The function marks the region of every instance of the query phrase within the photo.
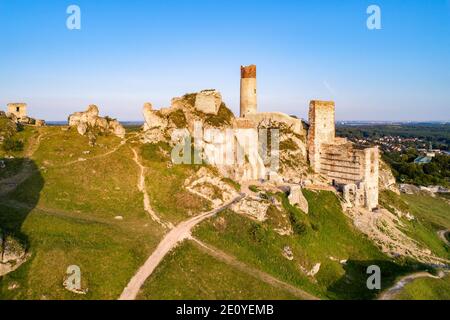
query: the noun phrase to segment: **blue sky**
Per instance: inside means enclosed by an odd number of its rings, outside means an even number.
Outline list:
[[[237,115],[239,107],[239,65],[255,63],[258,67],[259,111],[280,111],[306,118],[309,99],[336,100],[337,120],[450,120],[450,0],[321,0],[272,1],[256,0],[167,0],[163,1],[129,0],[0,0],[0,105],[3,110],[8,102],[28,102],[31,115],[48,120],[64,120],[71,112],[85,109],[90,103],[98,104],[102,113],[124,120],[142,120],[141,109],[144,102],[151,101],[156,108],[168,106],[172,97],[207,88],[215,88],[221,91],[225,101]],[[372,3],[381,7],[382,30],[368,30],[366,9]],[[73,3],[81,8],[81,30],[66,29],[67,7]]]

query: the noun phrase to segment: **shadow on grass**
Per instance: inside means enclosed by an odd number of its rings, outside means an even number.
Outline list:
[[[27,250],[29,247],[29,243],[27,235],[22,232],[22,228],[23,224],[32,210],[37,206],[40,197],[40,193],[44,185],[44,180],[36,164],[33,160],[26,158],[16,160],[23,165],[23,169],[29,174],[25,174],[19,170],[15,174],[0,180],[0,233],[4,240],[8,237],[18,240]],[[0,241],[4,244],[6,242]]]
[[[345,275],[333,283],[327,288],[331,298],[340,299],[365,300],[369,300],[377,298],[378,294],[394,285],[398,277],[414,272],[426,269],[423,265],[407,261],[401,264],[396,263],[388,260],[367,260],[365,261],[349,260],[344,267]],[[381,290],[370,290],[367,286],[367,280],[373,273],[367,273],[368,267],[374,265],[379,266],[381,273]]]

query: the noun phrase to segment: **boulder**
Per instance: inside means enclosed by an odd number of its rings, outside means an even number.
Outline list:
[[[6,115],[9,119],[16,123],[18,122],[18,119],[16,115],[12,113],[7,112]]]
[[[0,277],[6,274],[15,270],[26,260],[27,256],[25,246],[19,241],[11,236],[3,234],[1,229],[0,232]]]
[[[35,121],[35,125],[39,127],[45,126],[45,120],[41,120],[39,119]]]
[[[300,186],[291,186],[290,189],[290,193],[288,198],[291,205],[298,206],[304,213],[308,214],[309,212],[309,206],[307,201],[302,192],[302,190]]]
[[[145,103],[143,109],[143,113],[145,121],[144,128],[144,130],[152,129],[155,128],[164,129],[168,126],[168,122],[159,112],[155,110],[153,110],[152,105],[151,103]]]
[[[125,134],[126,132],[124,127],[116,120],[112,120],[111,122],[110,120],[109,126],[113,134],[123,139],[124,137],[125,139]]]
[[[382,190],[389,190],[394,192],[398,194],[400,194],[400,192],[397,186],[395,177],[394,176],[391,169],[384,161],[380,161],[379,174],[379,189]]]
[[[85,112],[76,112],[70,115],[68,119],[69,126],[76,127],[79,134],[84,135],[92,128],[104,133],[108,132],[113,134],[121,138],[125,138],[125,129],[117,120],[99,116],[99,108],[95,105],[90,105]]]
[[[217,115],[217,114],[222,103],[222,98],[221,93],[213,89],[211,90],[203,90],[196,95],[195,102],[195,108],[200,111],[206,114],[212,114]]]
[[[82,122],[77,125],[77,130],[80,135],[85,135],[87,130],[87,124]]]

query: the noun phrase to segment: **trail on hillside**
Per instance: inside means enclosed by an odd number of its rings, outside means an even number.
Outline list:
[[[106,218],[100,218],[94,217],[90,215],[86,215],[74,214],[73,212],[65,211],[61,209],[56,209],[48,208],[44,206],[40,205],[34,206],[30,206],[29,204],[21,202],[14,200],[4,200],[1,204],[7,207],[15,209],[36,210],[44,213],[49,215],[80,220],[80,221],[96,223],[103,224],[111,224],[111,220]]]
[[[377,300],[394,300],[397,295],[403,290],[406,285],[416,280],[421,278],[425,278],[442,279],[445,275],[444,271],[440,273],[439,276],[435,276],[427,272],[417,272],[419,273],[414,273],[403,277],[398,280],[393,286],[381,293]]]
[[[133,151],[134,156],[133,160],[138,166],[140,170],[137,185],[138,189],[143,195],[143,201],[145,210],[150,216],[153,220],[161,225],[165,228],[170,229],[174,228],[173,224],[169,222],[163,222],[160,218],[155,212],[151,206],[150,198],[146,189],[145,178],[146,167],[139,161],[139,157],[137,151],[133,148],[130,149]]]
[[[450,261],[444,258],[438,257],[416,240],[410,237],[401,229],[402,224],[398,217],[386,209],[381,209],[376,212],[369,211],[363,208],[345,210],[345,212],[352,220],[357,229],[365,234],[384,252],[389,255],[399,255],[407,257],[411,257],[421,262],[428,264],[439,265],[444,267],[449,265]]]
[[[292,285],[282,281],[276,278],[269,274],[257,269],[247,265],[234,257],[216,248],[206,244],[202,242],[196,238],[191,238],[198,246],[201,250],[213,257],[233,267],[266,283],[270,285],[287,291],[294,295],[303,300],[318,300],[320,299]]]
[[[38,137],[36,138],[36,142],[31,139],[27,148],[24,153],[24,162],[21,169],[16,175],[0,180],[0,197],[1,197],[13,191],[21,184],[29,178],[37,169],[33,169],[32,162],[31,158],[34,154],[39,148],[42,138],[45,137],[51,136],[51,134],[44,134],[40,133]],[[86,159],[80,159],[66,163],[62,165],[50,167],[52,168],[59,168],[69,166],[81,162],[102,158],[110,155],[116,152],[130,140],[138,136],[140,134],[134,134],[134,135],[124,140],[118,145],[111,150],[103,154],[99,155]]]
[[[109,151],[105,153],[95,156],[84,159],[79,159],[65,163],[61,165],[53,166],[50,168],[61,168],[73,165],[74,164],[89,161],[98,159],[106,157],[118,151],[121,147],[125,146],[128,141],[140,135],[138,134],[133,134],[132,136],[126,139],[122,140],[119,144]]]
[[[439,237],[443,242],[447,244],[447,246],[450,246],[450,242],[447,239],[446,234],[449,233],[450,233],[450,230],[440,230],[442,231],[438,231],[437,233]]]
[[[0,197],[1,197],[13,191],[21,184],[25,181],[32,175],[35,170],[31,158],[36,151],[38,150],[42,139],[45,135],[40,132],[36,139],[31,139],[24,153],[22,166],[19,172],[13,176],[0,180]]]
[[[153,272],[166,255],[182,241],[191,237],[191,229],[203,221],[213,216],[219,212],[226,209],[234,203],[242,199],[244,195],[240,195],[231,201],[218,208],[208,212],[203,213],[190,219],[180,223],[169,232],[165,236],[151,255],[130,281],[120,296],[118,300],[132,300],[136,299],[140,289],[146,280]]]

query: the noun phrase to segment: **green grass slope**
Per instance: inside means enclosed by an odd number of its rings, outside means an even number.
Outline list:
[[[13,192],[0,199],[0,226],[9,233],[26,241],[31,256],[26,263],[16,271],[0,278],[0,299],[117,299],[129,280],[152,252],[160,240],[164,232],[160,226],[153,222],[143,209],[143,198],[137,187],[139,168],[133,161],[131,148],[127,145],[120,145],[120,140],[111,136],[99,137],[97,146],[89,148],[87,138],[80,136],[74,131],[63,131],[58,127],[49,127],[40,129],[43,138],[39,147],[31,158],[33,165],[31,176]],[[88,289],[87,295],[76,295],[64,289],[62,285],[67,268],[71,265],[78,265],[81,269],[83,285]],[[74,162],[81,156],[87,161]],[[124,220],[116,220],[115,216],[122,216]]]
[[[334,194],[329,192],[318,192],[304,191],[310,206],[310,213],[306,215],[289,205],[285,198],[283,203],[291,218],[291,223],[297,223],[305,226],[291,236],[283,236],[276,233],[270,225],[270,221],[262,223],[257,222],[229,211],[222,213],[199,226],[193,234],[203,241],[212,245],[248,264],[264,271],[284,281],[325,299],[367,299],[374,298],[378,292],[367,289],[366,283],[367,277],[366,271],[368,266],[376,264],[383,270],[382,289],[389,287],[398,275],[405,274],[415,267],[404,261],[394,262],[382,253],[369,240],[353,227],[350,221],[343,213],[338,200]],[[302,269],[311,270],[316,263],[321,263],[320,271],[314,278],[305,274]],[[291,262],[281,254],[285,246],[289,246],[292,250],[294,258]],[[339,260],[347,260],[346,264],[341,264]]]
[[[400,300],[450,300],[450,277],[449,275],[442,279],[424,278],[418,279],[411,283],[407,284],[403,290],[396,298]]]
[[[196,300],[215,299],[235,300],[236,299],[297,299],[291,294],[281,289],[275,288],[245,273],[234,269],[203,252],[190,242],[185,242],[170,253],[158,267],[152,276],[146,281],[137,299],[150,299],[154,300],[163,299],[192,299]]]

